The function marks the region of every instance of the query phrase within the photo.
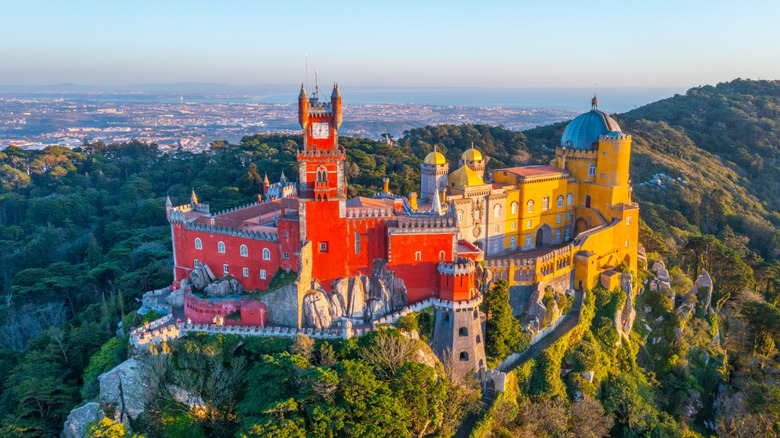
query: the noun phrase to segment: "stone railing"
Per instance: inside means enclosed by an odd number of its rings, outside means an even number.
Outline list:
[[[346,158],[346,152],[341,148],[334,150],[299,150],[297,155],[299,159],[308,158],[333,158],[342,159]]]
[[[213,216],[216,216],[232,212],[239,210],[257,205],[259,204],[255,202],[256,203],[251,203],[236,207],[224,210],[218,212]]]
[[[407,218],[399,219],[393,225],[390,230],[391,233],[400,234],[408,234],[434,232],[448,232],[457,231],[453,218],[449,217],[429,216],[416,216]]]
[[[189,230],[234,236],[258,240],[278,242],[278,233],[271,233],[239,230],[231,227],[206,225],[202,224],[191,223],[185,225],[185,229]]]
[[[315,339],[339,339],[345,337],[345,329],[341,327],[320,329],[307,328],[279,327],[265,326],[267,327],[252,326],[226,325],[183,323],[178,326],[182,334],[189,332],[203,332],[211,334],[233,334],[241,336],[287,337],[294,337],[298,334],[303,334]]]
[[[173,315],[169,314],[134,329],[130,333],[130,343],[136,347],[142,346],[151,343],[158,343],[179,337],[179,330],[174,324],[170,324]]]
[[[392,216],[392,208],[346,208],[346,218],[388,218]]]

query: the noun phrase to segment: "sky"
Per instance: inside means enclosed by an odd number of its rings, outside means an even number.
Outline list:
[[[337,82],[354,86],[446,87],[629,87],[690,87],[741,78],[780,79],[780,1],[660,0],[626,1],[545,0],[525,1],[403,1],[212,1],[144,0],[122,1],[0,0],[0,85],[42,85],[68,83],[84,85],[123,85],[156,83],[209,82],[236,85],[303,83],[307,54],[310,84],[317,68],[321,85]]]

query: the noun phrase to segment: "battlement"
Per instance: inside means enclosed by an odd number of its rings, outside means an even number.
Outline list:
[[[631,135],[625,134],[621,132],[613,132],[606,134],[599,137],[599,141],[614,141],[621,140],[619,141],[627,140],[631,140]]]
[[[277,242],[279,241],[277,233],[271,233],[242,230],[230,227],[188,223],[183,227],[187,230],[189,230],[205,232],[240,237],[258,240]]]
[[[255,203],[251,203],[236,207],[224,210],[221,211],[216,213],[215,216],[216,216],[232,212],[246,208],[254,206],[260,204],[256,202]]]
[[[457,232],[453,218],[437,216],[424,217],[417,216],[417,217],[400,218],[392,226],[391,233],[406,234],[437,232]]]
[[[598,151],[596,150],[584,150],[572,149],[560,147],[556,147],[555,151],[557,155],[565,155],[569,158],[596,158]]]
[[[318,98],[314,98],[308,101],[307,110],[310,116],[322,116],[329,115],[333,113],[333,107],[332,102],[320,102]]]
[[[474,261],[465,257],[458,257],[458,261],[449,263],[447,262],[440,262],[437,269],[440,274],[456,276],[465,275],[473,275],[475,271],[476,265]]]
[[[298,154],[297,156],[298,160],[311,159],[346,159],[346,153],[342,146],[337,149],[333,150],[298,150]]]

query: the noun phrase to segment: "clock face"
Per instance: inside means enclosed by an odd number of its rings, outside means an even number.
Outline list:
[[[329,137],[330,131],[330,126],[326,123],[312,123],[312,137],[318,139],[323,139]]]

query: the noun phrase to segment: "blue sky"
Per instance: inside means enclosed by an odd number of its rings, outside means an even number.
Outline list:
[[[310,70],[319,69],[321,84],[337,81],[355,86],[580,87],[687,87],[741,78],[780,79],[780,1],[556,1],[350,1],[293,2],[283,1],[73,1],[0,0],[0,85],[30,85],[68,83],[95,85],[186,82],[216,82],[237,85],[302,83],[304,76],[304,56],[308,53]]]

